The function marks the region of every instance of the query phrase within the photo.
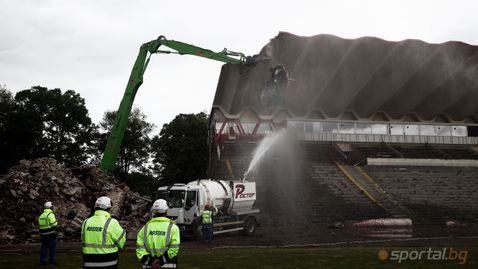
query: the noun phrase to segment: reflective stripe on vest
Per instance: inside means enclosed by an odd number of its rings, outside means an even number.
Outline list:
[[[159,249],[155,248],[151,249],[148,244],[148,223],[144,226],[143,235],[143,246],[137,245],[138,248],[142,249],[146,249],[147,252],[151,254],[155,254],[162,255],[169,250],[170,247],[179,247],[179,245],[175,244],[170,246],[171,242],[171,232],[173,225],[173,223],[169,223],[169,224],[166,235],[166,240],[165,247]]]
[[[112,266],[118,264],[118,260],[114,260],[116,261],[102,262],[86,262],[84,263],[84,267],[105,267]]]
[[[113,248],[117,247],[118,242],[120,241],[125,234],[125,230],[123,232],[117,241],[116,240],[114,244],[107,244],[107,230],[112,218],[108,218],[105,223],[103,227],[102,234],[102,243],[100,244],[85,243],[86,241],[85,235],[86,235],[85,230],[87,225],[87,221],[90,219],[85,220],[85,222],[83,228],[83,247],[100,248]]]
[[[119,243],[120,245],[120,242],[125,235],[126,231],[127,230],[123,230],[123,231],[116,241],[113,243],[119,248],[120,248]]]

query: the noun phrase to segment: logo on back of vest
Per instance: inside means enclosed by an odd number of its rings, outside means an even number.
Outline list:
[[[163,236],[167,233],[166,232],[162,231],[151,231],[150,230],[149,235],[158,235]]]
[[[101,232],[103,227],[96,227],[90,226],[85,229],[88,231]]]

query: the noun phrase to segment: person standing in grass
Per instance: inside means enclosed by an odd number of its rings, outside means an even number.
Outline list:
[[[93,216],[85,220],[82,225],[83,261],[83,269],[117,269],[119,260],[119,250],[124,247],[126,240],[126,233],[117,220],[111,217],[110,213],[108,212],[112,206],[111,198],[104,196],[97,198],[95,205],[95,211]]]
[[[212,243],[213,237],[213,229],[212,210],[211,212],[210,207],[207,203],[201,215],[202,224],[202,228],[203,242]]]
[[[40,265],[46,265],[45,261],[49,251],[49,263],[57,266],[56,258],[57,236],[56,232],[58,225],[55,215],[53,211],[53,206],[52,202],[48,201],[44,204],[44,212],[40,215],[38,220],[40,232],[41,247],[40,252]]]
[[[169,208],[165,199],[158,199],[153,204],[151,209],[152,219],[146,223],[138,233],[136,244],[136,254],[138,259],[144,268],[151,268],[155,269],[160,268],[177,268],[178,257],[180,241],[180,232],[178,227],[175,222],[168,218],[166,214]]]

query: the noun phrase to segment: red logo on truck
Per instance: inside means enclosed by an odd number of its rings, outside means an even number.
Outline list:
[[[250,198],[254,197],[255,193],[244,193],[245,189],[245,185],[241,184],[237,184],[235,187],[236,191],[235,199],[239,198],[241,199],[246,198]]]

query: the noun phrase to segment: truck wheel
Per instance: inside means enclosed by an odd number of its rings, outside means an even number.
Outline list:
[[[243,231],[244,235],[250,235],[254,234],[256,230],[257,224],[256,220],[252,217],[249,217],[244,220],[244,224],[243,225],[244,229]]]

